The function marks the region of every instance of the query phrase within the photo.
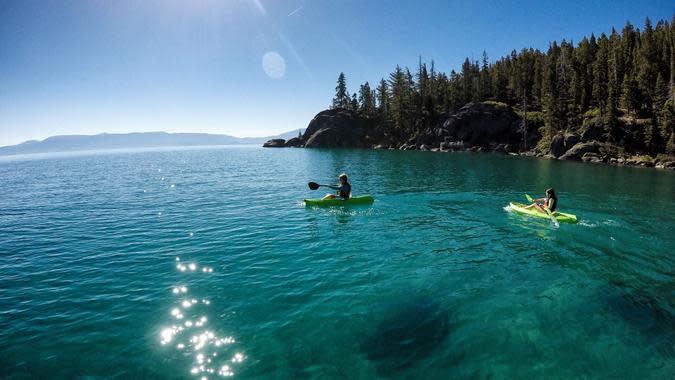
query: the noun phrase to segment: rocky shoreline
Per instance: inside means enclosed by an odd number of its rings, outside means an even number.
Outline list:
[[[527,120],[506,104],[494,102],[469,103],[453,113],[438,115],[432,125],[408,138],[402,138],[384,133],[378,118],[365,118],[353,111],[340,108],[326,110],[319,113],[311,120],[303,135],[286,140],[274,139],[267,141],[262,147],[333,148],[337,147],[446,152],[468,151],[473,152],[491,152],[594,163],[656,168],[675,170],[675,157],[661,155],[654,157],[638,152],[627,152],[623,149],[606,141],[604,129],[592,119],[584,120],[583,129],[553,136],[549,144],[542,144],[541,122],[537,120]]]

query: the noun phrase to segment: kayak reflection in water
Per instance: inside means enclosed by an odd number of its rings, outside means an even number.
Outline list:
[[[336,194],[328,194],[322,198],[325,200],[328,199],[333,199],[339,197],[345,200],[349,199],[351,196],[351,186],[348,181],[348,177],[346,173],[343,173],[338,177],[340,182],[338,185],[327,185],[332,189],[336,190]]]
[[[557,205],[558,199],[553,188],[548,188],[545,193],[546,197],[544,198],[535,199],[531,205],[524,207],[528,209],[531,208],[535,208],[541,212],[546,213],[544,208],[548,208],[551,212],[555,212]],[[542,201],[544,203],[538,203]]]

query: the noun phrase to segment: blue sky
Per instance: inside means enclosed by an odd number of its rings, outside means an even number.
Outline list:
[[[388,74],[396,64],[414,67],[420,54],[424,60],[434,59],[439,70],[457,69],[465,57],[479,59],[485,49],[491,60],[523,47],[546,48],[551,40],[579,40],[580,36],[610,31],[613,25],[619,30],[628,20],[641,29],[645,18],[670,20],[674,10],[672,1],[417,1],[199,0],[129,1],[0,1],[0,146],[61,134],[92,134],[104,132],[154,131],[223,133],[239,136],[263,136],[305,127],[314,114],[330,105],[338,73],[344,70],[351,92],[367,79],[372,84]]]

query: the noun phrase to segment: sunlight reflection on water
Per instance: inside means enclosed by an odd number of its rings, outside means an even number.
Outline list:
[[[233,352],[230,359],[226,359],[230,354],[232,344],[237,343],[233,336],[220,336],[213,330],[205,327],[210,320],[204,308],[211,304],[207,298],[181,298],[189,292],[187,285],[175,285],[171,291],[173,295],[180,297],[169,311],[174,320],[183,322],[166,327],[160,328],[160,345],[165,346],[175,343],[175,349],[182,352],[190,352],[193,358],[189,373],[202,379],[208,379],[208,375],[216,374],[221,377],[230,377],[235,375],[235,366],[245,360],[246,356],[240,352]],[[200,266],[194,262],[182,264],[180,257],[175,257],[176,269],[181,273],[199,272]],[[213,273],[213,269],[203,265],[201,273]]]

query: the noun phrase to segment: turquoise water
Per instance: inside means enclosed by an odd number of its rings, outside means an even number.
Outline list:
[[[113,378],[238,379],[331,378],[459,378],[602,378],[665,379],[675,375],[675,172],[602,166],[498,155],[355,150],[266,149],[250,147],[0,158],[0,366],[3,378]],[[300,200],[325,193],[307,189],[307,181],[328,182],[342,171],[349,172],[355,193],[369,193],[377,197],[373,206],[347,209],[306,209]],[[554,226],[547,219],[530,219],[505,210],[508,201],[523,201],[523,193],[539,196],[548,185],[558,189],[561,210],[578,215],[579,224]]]

